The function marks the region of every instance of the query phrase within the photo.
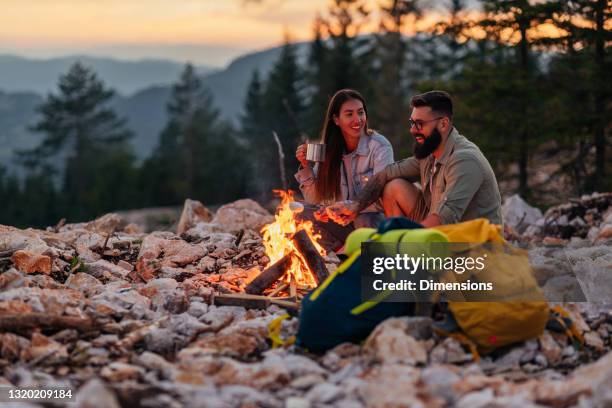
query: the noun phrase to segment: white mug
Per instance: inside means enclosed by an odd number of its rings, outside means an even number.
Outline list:
[[[326,145],[324,144],[308,143],[307,145],[306,160],[316,162],[321,162],[325,161]]]

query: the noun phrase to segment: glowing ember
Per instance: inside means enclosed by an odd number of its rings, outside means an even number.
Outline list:
[[[320,235],[314,232],[313,225],[311,221],[302,221],[294,219],[294,213],[290,208],[289,204],[293,201],[293,191],[274,190],[274,192],[280,196],[282,200],[276,211],[274,222],[266,225],[262,228],[263,240],[266,255],[270,258],[269,266],[279,260],[288,253],[292,253],[292,261],[291,266],[282,279],[288,283],[293,278],[297,285],[311,287],[315,287],[316,283],[313,272],[311,272],[301,254],[295,247],[291,240],[291,236],[300,229],[304,229],[315,246],[321,255],[325,256],[325,250],[319,245]]]

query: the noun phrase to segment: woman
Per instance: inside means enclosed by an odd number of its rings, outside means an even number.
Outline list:
[[[296,157],[302,166],[295,176],[307,204],[330,205],[339,201],[355,199],[372,175],[380,171],[393,162],[393,152],[391,144],[385,137],[368,128],[367,115],[367,107],[364,99],[359,92],[349,89],[341,89],[330,99],[321,135],[321,143],[326,145],[325,160],[312,168],[306,157],[306,143],[297,148]],[[333,236],[341,245],[351,229],[368,226],[376,226],[384,217],[381,206],[377,202],[361,212],[349,228],[343,227],[329,220],[323,211],[317,211],[318,227]],[[312,211],[303,213],[306,218],[311,218]]]

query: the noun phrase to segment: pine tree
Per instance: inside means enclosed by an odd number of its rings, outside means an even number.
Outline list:
[[[410,117],[409,96],[415,85],[413,77],[409,75],[410,65],[414,65],[415,61],[409,61],[407,57],[408,47],[407,41],[403,36],[402,31],[409,20],[414,25],[421,16],[421,9],[416,0],[392,0],[381,6],[382,18],[379,32],[376,36],[376,58],[378,65],[374,76],[378,79],[376,90],[377,95],[375,107],[371,108],[370,116],[374,116],[379,129],[392,143],[396,152],[406,149],[407,124]]]
[[[529,195],[528,184],[528,163],[530,152],[536,141],[537,132],[534,127],[539,124],[535,100],[539,98],[537,90],[537,66],[533,57],[533,50],[537,43],[529,34],[530,29],[547,20],[553,11],[559,7],[555,3],[531,3],[527,0],[483,0],[483,6],[486,16],[479,22],[479,26],[486,32],[488,40],[493,41],[503,47],[511,41],[508,32],[517,37],[514,47],[516,74],[504,79],[514,81],[511,98],[516,96],[518,103],[517,109],[518,117],[514,126],[515,132],[518,136],[516,142],[517,148],[516,152],[519,172],[519,193],[524,196]]]
[[[333,92],[345,88],[354,88],[364,94],[370,105],[374,106],[374,93],[369,69],[372,62],[372,53],[371,38],[359,37],[360,32],[364,24],[368,22],[370,11],[366,6],[367,2],[363,0],[333,0],[330,5],[328,12],[329,16],[324,21],[326,32],[329,37],[330,49],[327,74],[331,81]]]
[[[320,15],[316,15],[313,27],[314,38],[309,47],[308,60],[305,74],[307,82],[306,88],[308,101],[309,101],[306,113],[306,133],[311,140],[319,140],[319,133],[322,127],[328,103],[330,99],[336,90],[330,75],[330,51],[329,47],[323,39],[325,22]]]
[[[160,141],[151,158],[144,163],[141,183],[147,192],[147,205],[177,205],[187,198],[196,199],[211,204],[234,198],[241,194],[245,188],[245,179],[248,174],[244,161],[239,158],[244,149],[237,142],[235,132],[228,124],[220,120],[218,111],[214,106],[212,95],[197,76],[192,65],[187,64],[177,83],[173,85],[171,96],[167,106],[169,121],[160,136]]]
[[[25,178],[18,197],[22,211],[19,217],[18,224],[23,227],[36,227],[43,228],[50,225],[54,225],[63,216],[60,209],[61,201],[58,192],[53,181],[52,172],[49,168],[42,168],[36,171],[29,172]]]
[[[241,133],[251,152],[255,152],[255,156],[260,159],[249,162],[253,169],[253,176],[250,183],[255,191],[259,193],[262,198],[269,194],[270,186],[268,176],[272,170],[270,161],[263,158],[271,153],[266,149],[272,149],[271,128],[270,129],[269,117],[264,106],[264,85],[261,80],[259,71],[257,68],[253,73],[247,91],[244,103],[244,112],[241,118]]]
[[[372,69],[375,45],[372,40],[371,36],[363,37],[359,36],[361,28],[368,20],[370,12],[366,6],[366,2],[362,0],[335,0],[330,3],[329,8],[325,16],[317,15],[313,25],[313,40],[310,45],[308,57],[306,95],[308,102],[308,107],[306,115],[307,132],[311,139],[318,139],[324,120],[327,106],[330,99],[336,91],[345,88],[353,88],[362,93],[368,102],[369,109],[374,113],[376,108],[375,98],[377,94],[374,84],[375,73]]]
[[[265,126],[266,118],[263,103],[263,85],[260,76],[259,70],[255,69],[252,74],[247,90],[244,106],[244,112],[241,118],[241,127],[242,133],[247,140],[260,142],[264,139],[266,131]]]
[[[259,147],[258,156],[267,165],[266,174],[259,175],[268,182],[263,187],[264,191],[282,186],[278,162],[279,160],[276,147],[271,132],[276,132],[281,142],[285,157],[285,170],[292,187],[296,187],[293,177],[289,177],[295,172],[296,164],[293,158],[293,153],[300,143],[304,129],[301,124],[304,108],[302,93],[302,72],[298,64],[294,46],[286,39],[279,58],[274,65],[266,81],[265,89],[263,97],[268,129],[268,142],[262,142]]]
[[[567,32],[565,37],[551,40],[556,45],[562,42],[568,54],[567,64],[572,64],[569,68],[581,67],[580,72],[575,72],[571,78],[572,84],[581,88],[586,86],[587,96],[588,103],[584,104],[579,110],[586,108],[587,112],[582,111],[582,118],[587,117],[589,123],[580,129],[586,129],[591,135],[592,143],[587,143],[586,139],[581,140],[581,144],[585,146],[592,145],[595,149],[595,166],[594,173],[589,177],[584,177],[583,192],[609,188],[612,184],[606,177],[606,149],[608,142],[606,138],[606,129],[609,125],[609,96],[612,91],[612,62],[607,51],[607,45],[612,39],[612,35],[605,25],[612,15],[612,6],[608,0],[573,0],[559,3],[563,12],[553,16],[558,27]],[[576,104],[574,99],[571,103]]]
[[[15,175],[9,174],[6,168],[0,164],[0,200],[3,204],[2,212],[0,210],[0,224],[19,226],[23,226],[23,220],[20,213],[24,207],[21,197],[21,192],[19,187],[19,183]]]
[[[96,201],[97,196],[115,195],[113,191],[96,191],[97,186],[94,181],[105,175],[99,173],[99,167],[102,163],[114,161],[115,153],[130,155],[126,142],[131,136],[131,132],[126,128],[124,119],[118,118],[114,111],[106,107],[114,94],[113,90],[107,88],[94,71],[77,62],[59,80],[58,93],[50,93],[38,110],[41,118],[32,128],[33,131],[43,133],[44,138],[40,145],[30,151],[20,152],[24,164],[32,170],[46,166],[52,169],[57,169],[57,157],[61,155],[66,158],[62,195],[67,216],[82,219],[97,215],[97,211],[110,210],[114,208],[100,207]],[[121,180],[115,178],[112,182],[116,183]]]

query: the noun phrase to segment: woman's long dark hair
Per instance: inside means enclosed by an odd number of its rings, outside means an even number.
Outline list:
[[[339,116],[342,105],[349,100],[358,100],[362,102],[366,117],[365,130],[369,132],[367,121],[367,109],[365,100],[359,92],[351,89],[343,89],[336,92],[329,102],[321,134],[321,143],[326,144],[326,152],[325,161],[319,164],[318,172],[315,184],[315,189],[318,202],[330,202],[337,201],[342,198],[340,192],[341,175],[340,172],[343,153],[345,146],[345,142],[341,130],[334,122],[334,116]]]

